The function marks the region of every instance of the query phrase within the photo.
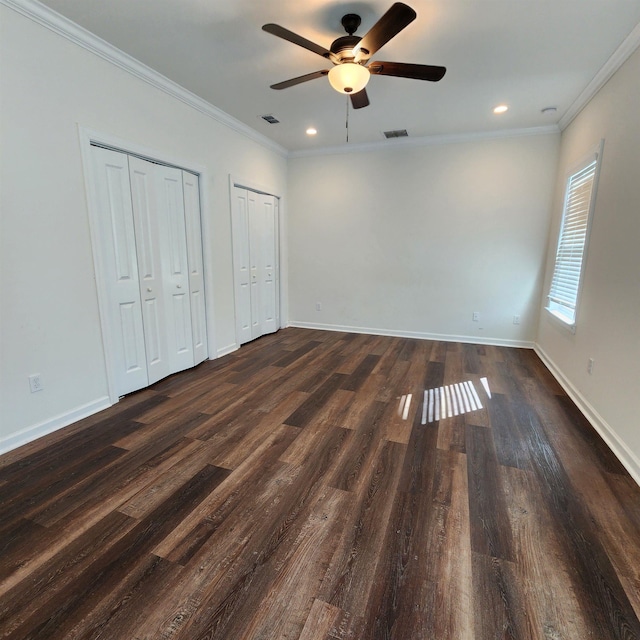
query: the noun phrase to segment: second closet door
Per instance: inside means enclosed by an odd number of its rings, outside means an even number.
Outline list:
[[[278,331],[278,262],[277,258],[278,200],[273,196],[258,193],[236,186],[233,193],[232,222],[237,334],[239,343],[243,344],[262,335]]]

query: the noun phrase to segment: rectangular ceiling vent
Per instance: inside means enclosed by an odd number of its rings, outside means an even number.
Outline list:
[[[395,138],[408,137],[408,134],[406,129],[401,130],[386,131],[384,132],[383,133],[386,139]]]
[[[280,121],[276,119],[273,115],[267,114],[268,115],[264,115],[260,116],[261,118],[270,124],[276,124],[280,122]]]

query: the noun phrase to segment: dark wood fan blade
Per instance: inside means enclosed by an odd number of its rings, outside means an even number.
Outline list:
[[[330,59],[334,56],[329,50],[293,32],[279,25],[270,23],[262,26],[264,31],[288,41],[304,48],[325,58]]]
[[[392,62],[374,61],[369,64],[368,68],[371,74],[393,76],[437,82],[442,79],[446,72],[446,67],[426,65]]]
[[[350,95],[351,102],[354,109],[359,109],[370,105],[366,89],[362,89],[362,90],[354,94]]]
[[[399,2],[395,2],[391,7],[378,21],[361,40],[357,47],[356,62],[367,60],[385,44],[401,31],[416,18],[417,14],[411,7]]]
[[[270,86],[273,89],[279,90],[287,88],[315,79],[325,76],[330,72],[327,70],[321,70],[301,76],[284,81]]]

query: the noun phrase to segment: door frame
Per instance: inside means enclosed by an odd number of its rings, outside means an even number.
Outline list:
[[[272,196],[278,201],[276,257],[277,268],[277,282],[278,312],[277,323],[278,329],[286,328],[286,324],[283,320],[286,316],[287,301],[284,294],[287,290],[286,281],[286,270],[282,266],[285,260],[286,233],[283,212],[283,199],[274,188],[261,184],[255,180],[229,173],[229,209],[231,233],[232,264],[233,262],[233,210],[234,188],[240,188],[266,195]],[[236,285],[237,287],[235,268],[233,268],[233,283],[234,317],[236,316]],[[240,339],[238,333],[236,317],[235,328],[235,341],[234,350],[240,348]]]
[[[98,220],[99,210],[95,189],[95,179],[91,157],[91,145],[97,145],[154,162],[178,168],[197,175],[199,180],[200,215],[202,234],[205,302],[206,323],[208,347],[208,358],[216,357],[217,352],[216,347],[214,325],[213,260],[213,229],[210,222],[208,196],[204,185],[209,183],[208,171],[203,165],[105,133],[100,132],[78,125],[79,137],[88,213],[101,331],[109,400],[112,405],[119,401],[115,383],[115,364],[111,355],[114,351],[112,347],[114,340],[108,318],[108,292],[105,279],[100,276],[106,272],[100,258],[101,252],[96,249],[100,243]]]

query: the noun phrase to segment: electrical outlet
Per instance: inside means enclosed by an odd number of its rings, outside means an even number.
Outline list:
[[[587,371],[590,376],[593,372],[594,360],[594,358],[589,358],[588,362]]]
[[[475,322],[479,322],[480,318],[480,312],[476,311],[472,313],[472,320]]]
[[[520,323],[520,315],[514,315],[513,318],[513,324],[515,325],[519,325]]]
[[[318,311],[318,312],[322,310],[322,306],[321,302],[316,302],[315,308],[316,306],[316,311]]]
[[[33,374],[28,377],[29,381],[30,389],[31,393],[34,393],[43,390],[43,386],[41,374]]]

